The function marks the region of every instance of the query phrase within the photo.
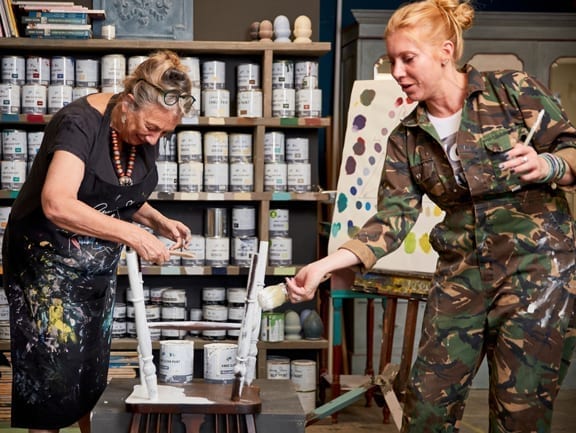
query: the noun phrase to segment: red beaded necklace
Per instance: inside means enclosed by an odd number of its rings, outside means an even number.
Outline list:
[[[136,156],[136,146],[132,144],[130,151],[127,164],[126,172],[124,172],[121,161],[121,155],[120,151],[119,138],[117,132],[113,129],[111,129],[111,137],[112,145],[113,161],[116,172],[121,186],[132,186],[133,184],[132,175],[134,167]]]

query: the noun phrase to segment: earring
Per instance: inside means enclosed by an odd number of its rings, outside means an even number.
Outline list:
[[[448,61],[449,60],[444,59],[446,60],[444,60],[441,62],[441,66],[444,67],[447,65]]]

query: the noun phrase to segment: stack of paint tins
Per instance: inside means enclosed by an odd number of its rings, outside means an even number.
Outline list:
[[[237,117],[257,118],[263,116],[263,102],[262,91],[260,87],[260,65],[252,63],[238,65],[237,70]]]
[[[0,113],[7,114],[21,114],[21,91],[26,79],[25,70],[25,58],[21,56],[2,56],[1,61],[0,106]]]
[[[187,297],[185,289],[168,288],[162,291],[161,300],[162,298],[161,313],[160,317],[161,321],[185,321],[187,318],[186,308],[187,304]],[[182,339],[186,336],[187,332],[186,330],[176,329],[161,329],[161,340]]]
[[[116,339],[121,338],[125,338],[127,335],[127,303],[122,301],[123,300],[116,299],[113,311],[112,332],[112,338]]]
[[[321,117],[322,97],[322,91],[318,87],[318,62],[314,61],[298,61],[295,65],[296,108],[296,117]]]
[[[19,191],[26,179],[28,166],[28,155],[27,134],[25,130],[15,129],[3,129],[1,135],[2,159],[0,166],[0,181],[2,189]]]
[[[264,142],[264,191],[287,191],[287,167],[285,157],[285,136],[284,132],[278,131],[270,131],[265,133]]]
[[[254,176],[252,150],[252,134],[246,133],[230,133],[228,138],[229,150],[229,190],[233,192],[249,192],[254,191]]]
[[[229,90],[226,89],[226,63],[215,60],[202,63],[202,77],[201,84],[202,88],[201,97],[201,104],[202,112],[205,117],[224,118],[230,116],[230,97]]]
[[[178,187],[180,192],[201,192],[203,189],[203,172],[204,174],[202,143],[202,135],[199,131],[191,130],[183,130],[178,132],[176,141],[178,166]]]
[[[3,288],[0,288],[0,340],[10,340],[9,306],[5,292]]]
[[[272,116],[285,118],[288,117],[295,117],[295,113],[296,93],[294,85],[294,62],[291,60],[275,60],[272,66]]]
[[[245,288],[233,288],[235,287],[227,289],[228,322],[235,323],[242,323],[244,316],[247,291]],[[240,335],[240,329],[227,330],[227,338],[234,340],[238,339]]]
[[[229,188],[229,150],[228,133],[223,131],[212,131],[204,133],[203,139],[204,173],[204,190],[207,192],[227,192]]]
[[[182,257],[181,262],[183,266],[205,266],[205,245],[206,241],[204,236],[199,234],[192,234],[191,239],[187,247],[182,250],[185,252],[190,253],[193,257]]]
[[[158,144],[158,156],[156,163],[158,174],[158,182],[155,190],[161,192],[173,193],[178,191],[178,182],[179,176],[178,172],[176,135],[172,133],[160,137]]]
[[[278,209],[270,209],[269,214],[269,266],[288,266],[292,264],[292,239],[289,235],[289,210],[277,208]]]
[[[290,137],[286,139],[286,144],[287,180],[287,190],[293,192],[307,192],[311,191],[311,165],[309,159],[309,139],[306,137]]]
[[[206,208],[205,229],[205,265],[215,267],[225,267],[229,265],[230,257],[230,244],[228,226],[228,217],[226,208]]]
[[[126,57],[121,54],[109,54],[102,57],[100,65],[101,67],[101,89],[102,93],[121,93],[124,89],[123,83],[126,77],[127,66],[126,63]]]
[[[73,98],[76,99],[90,94],[99,92],[100,84],[100,58],[77,58],[75,61],[75,86],[73,89]]]
[[[290,364],[291,372],[290,377],[305,413],[309,413],[313,411],[316,405],[316,382],[317,374],[316,361],[304,359],[299,359],[297,360],[292,360]]]
[[[50,61],[47,57],[33,56],[28,56],[25,61],[26,78],[25,83],[22,87],[21,100],[21,112],[27,114],[44,114],[48,113],[48,87],[50,80]],[[71,93],[70,93],[68,103],[71,99]]]
[[[242,267],[250,267],[252,256],[258,251],[258,239],[256,236],[256,208],[251,206],[237,206],[232,209],[232,227],[231,254],[232,264]]]
[[[228,317],[228,309],[226,303],[226,288],[222,287],[206,287],[202,289],[202,316],[204,321],[211,322],[226,322]],[[217,329],[215,330],[202,330],[202,338],[209,340],[224,340],[226,337],[226,329]]]

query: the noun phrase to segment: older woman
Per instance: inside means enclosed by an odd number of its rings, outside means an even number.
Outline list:
[[[28,178],[13,205],[6,230],[3,247],[4,285],[10,305],[11,341],[13,372],[12,425],[34,432],[55,432],[78,421],[83,433],[90,432],[89,414],[106,386],[110,350],[112,315],[116,285],[116,270],[123,244],[133,248],[142,259],[161,264],[168,260],[170,253],[163,241],[131,221],[145,225],[158,234],[173,240],[175,249],[190,241],[190,231],[184,224],[164,216],[146,201],[156,185],[158,178],[155,161],[155,145],[161,136],[173,130],[192,106],[191,85],[186,70],[175,53],[163,51],[152,55],[125,80],[123,93],[117,94],[93,94],[75,101],[58,112],[46,127],[43,141]]]

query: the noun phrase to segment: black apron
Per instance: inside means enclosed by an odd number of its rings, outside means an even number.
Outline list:
[[[116,273],[122,245],[88,236],[83,236],[60,229],[46,219],[41,210],[20,220],[8,222],[4,240],[4,284],[10,305],[11,343],[13,370],[12,427],[54,429],[69,426],[92,410],[106,386],[110,354],[112,316],[116,287]],[[148,172],[130,188],[104,181],[90,165],[94,158],[110,158],[109,117],[112,104],[109,104],[99,129],[78,195],[79,199],[94,208],[113,217],[128,221],[155,188],[158,178],[154,161],[145,161]]]

